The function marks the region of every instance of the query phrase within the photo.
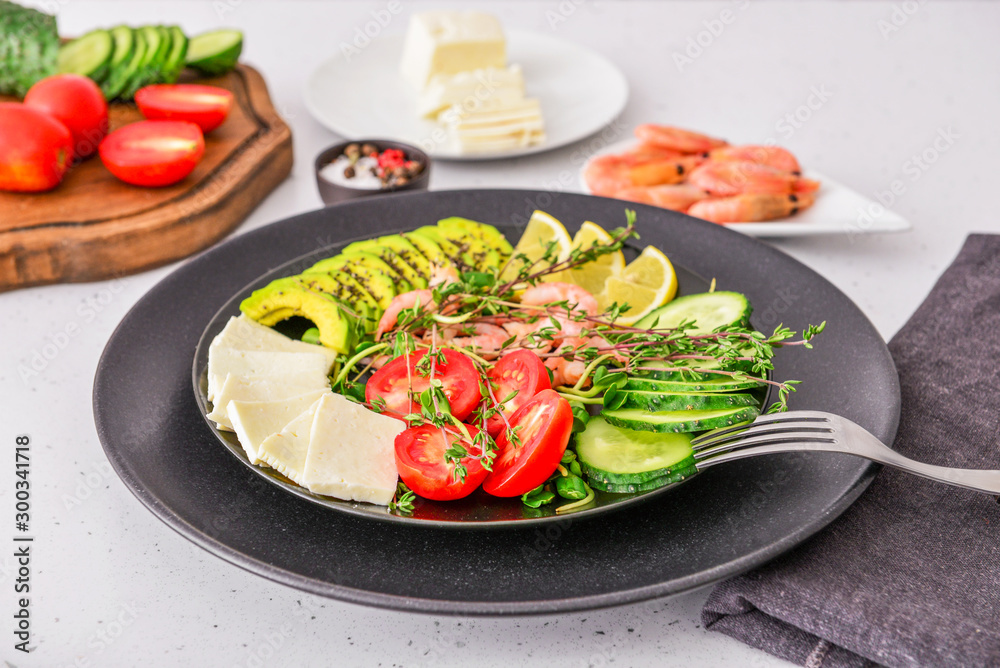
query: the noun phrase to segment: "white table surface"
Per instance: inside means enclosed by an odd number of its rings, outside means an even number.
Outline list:
[[[956,2],[663,3],[566,1],[482,4],[509,26],[551,34],[599,49],[623,68],[633,92],[618,129],[580,144],[530,158],[474,164],[437,163],[431,188],[502,186],[575,190],[581,156],[623,136],[639,122],[666,122],[748,142],[776,138],[804,163],[871,197],[900,180],[905,190],[890,207],[914,223],[912,232],[865,237],[851,233],[771,242],[822,274],[854,299],[887,339],[902,325],[955,255],[968,231],[997,231],[995,157],[1000,154],[1000,91],[995,76],[1000,69],[1000,5]],[[33,438],[33,653],[13,651],[13,550],[0,549],[0,656],[16,666],[235,666],[708,665],[775,666],[788,664],[702,628],[698,614],[708,591],[614,609],[567,615],[508,619],[466,619],[387,612],[314,597],[244,572],[192,545],[153,517],[110,471],[93,425],[91,387],[98,356],[120,318],[172,265],[113,282],[33,288],[0,295],[0,439],[11,454],[16,433]],[[296,158],[293,173],[241,226],[237,234],[321,205],[312,178],[312,157],[336,139],[305,112],[301,91],[307,73],[391,3],[257,2],[253,0],[122,2],[50,0],[64,35],[126,22],[179,23],[189,34],[224,25],[241,28],[247,36],[244,58],[266,74],[273,99],[293,129]],[[728,9],[734,18],[691,63],[679,68],[673,58]],[[13,455],[0,471],[3,541],[13,532]],[[16,371],[47,345],[62,342],[58,353],[39,374],[23,380]],[[402,32],[411,11],[449,5],[445,2],[405,6],[377,38]],[[932,148],[940,131],[957,137],[943,153]],[[933,163],[921,168],[909,161],[926,150]]]

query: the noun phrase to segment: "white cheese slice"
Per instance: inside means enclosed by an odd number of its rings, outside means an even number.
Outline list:
[[[258,457],[265,463],[296,483],[302,485],[312,425],[321,399],[317,399],[310,407],[290,422],[278,433],[270,436],[262,442],[258,450]]]
[[[475,110],[456,104],[439,114],[438,120],[447,125],[455,145],[460,151],[468,153],[523,147],[544,141],[544,126],[538,99],[523,99],[516,103],[503,105],[496,101],[489,101]]]
[[[281,375],[270,378],[249,377],[231,373],[226,375],[225,380],[216,393],[213,404],[213,410],[208,414],[208,418],[216,422],[218,428],[232,431],[232,424],[228,417],[227,406],[231,400],[247,401],[278,401],[310,392],[329,388],[329,381],[325,374],[314,373],[293,375]]]
[[[332,393],[329,389],[311,392],[279,401],[230,401],[227,407],[227,413],[235,432],[251,463],[256,464],[261,463],[259,452],[260,445],[270,436],[278,433],[323,395]]]
[[[320,378],[325,379],[330,368],[327,356],[321,353],[256,351],[240,350],[228,348],[217,348],[209,351],[208,378],[208,399],[214,403],[218,392],[225,381],[226,376],[231,374],[247,379],[274,379],[280,377],[295,377],[301,382],[317,383]]]
[[[403,78],[418,90],[422,90],[433,76],[489,67],[502,68],[506,66],[506,44],[501,24],[495,16],[483,12],[467,11],[430,11],[416,14],[411,18],[404,41],[400,72]]]
[[[403,422],[374,412],[337,394],[331,393],[323,397],[318,407],[312,427],[302,484],[313,492],[343,499],[387,505],[394,496],[398,477],[395,463],[394,438],[407,427]]]
[[[336,352],[325,347],[294,340],[241,314],[240,316],[230,318],[223,330],[214,338],[209,348],[209,365],[208,369],[209,391],[209,400],[211,400],[225,378],[225,374],[214,368],[213,359],[221,349],[270,352],[298,352],[323,355],[327,362],[327,373],[337,358]]]
[[[524,98],[524,79],[520,66],[515,64],[505,69],[487,68],[461,72],[452,75],[440,74],[434,76],[418,99],[417,112],[422,117],[434,118],[441,111],[457,104],[464,108],[475,109],[491,101],[503,106],[517,103]]]

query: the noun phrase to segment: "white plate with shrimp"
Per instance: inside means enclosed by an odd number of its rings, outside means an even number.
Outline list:
[[[662,169],[676,171],[675,183],[646,186],[636,186],[620,189],[594,172],[612,156],[641,151],[637,138],[615,143],[588,161],[580,171],[581,190],[588,194],[610,196],[686,212],[697,217],[710,206],[732,221],[720,223],[734,230],[757,237],[782,237],[839,234],[853,236],[866,233],[904,231],[912,227],[908,221],[874,201],[832,179],[813,170],[799,170],[790,153],[776,147],[757,148],[766,152],[766,160],[794,171],[784,175],[790,191],[779,198],[774,194],[737,199],[731,196],[726,203],[717,204],[699,187],[686,181],[686,175],[705,163],[705,153],[717,149],[728,152],[740,152],[743,147],[725,147],[710,138],[681,131],[679,135],[670,138],[682,142],[685,151],[702,151],[702,154],[672,155],[669,149],[647,148],[645,156],[664,160],[640,166],[640,180],[645,177],[652,181],[662,180]],[[778,208],[779,217],[760,222],[740,221],[739,214],[754,208]],[[707,178],[718,176],[702,169],[699,185]]]

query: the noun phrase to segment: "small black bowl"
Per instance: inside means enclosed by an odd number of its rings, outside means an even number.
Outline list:
[[[327,206],[355,199],[376,195],[396,192],[426,190],[428,188],[431,163],[427,154],[412,145],[388,140],[372,139],[361,139],[347,141],[331,146],[320,153],[315,160],[315,173],[320,197]],[[414,160],[423,164],[423,170],[414,179],[403,185],[376,189],[354,188],[331,182],[322,176],[320,171],[342,154],[347,146],[354,143],[361,144],[369,143],[375,145],[379,152],[389,149],[402,150],[407,160]]]

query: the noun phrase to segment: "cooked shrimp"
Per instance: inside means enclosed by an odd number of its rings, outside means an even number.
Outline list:
[[[632,185],[628,175],[629,161],[621,155],[611,154],[596,157],[587,162],[583,172],[583,176],[589,190],[595,195],[609,197],[622,188]]]
[[[742,145],[740,146],[728,146],[714,149],[708,154],[711,160],[722,162],[727,161],[745,161],[768,166],[776,169],[799,174],[801,170],[798,162],[794,155],[785,149],[776,146],[754,145]]]
[[[456,332],[461,335],[450,338],[450,344],[462,348],[468,348],[489,353],[494,353],[500,350],[504,342],[511,337],[504,329],[498,326],[486,323],[476,323],[472,324],[460,325],[449,329],[452,334]]]
[[[637,186],[648,186],[666,184],[675,184],[685,180],[690,172],[706,159],[703,155],[690,155],[664,161],[647,162],[629,168],[628,175],[631,184]]]
[[[685,155],[679,151],[642,142],[626,150],[626,154],[638,160],[656,161],[677,159]]]
[[[395,296],[381,316],[373,338],[378,341],[384,333],[392,329],[397,323],[399,314],[404,310],[412,308],[418,304],[423,307],[434,302],[431,290],[427,289],[406,292]]]
[[[691,185],[682,183],[663,185],[625,188],[617,192],[615,196],[620,199],[652,205],[677,211],[685,211],[694,203],[710,196],[706,192]]]
[[[539,283],[525,290],[520,299],[521,304],[531,306],[539,306],[559,302],[567,302],[571,310],[585,311],[587,315],[593,316],[598,314],[599,310],[596,298],[585,289],[575,284],[558,282]]]
[[[459,281],[459,276],[458,272],[453,265],[441,265],[433,264],[431,270],[429,281],[429,287],[435,287],[439,285],[453,283]]]
[[[544,365],[552,371],[552,386],[556,387],[564,385],[575,385],[583,375],[587,365],[582,361],[578,360],[570,360],[560,357],[547,359]]]
[[[659,147],[678,151],[686,154],[691,153],[703,153],[719,147],[726,146],[727,142],[723,140],[717,139],[698,133],[674,127],[652,124],[644,124],[636,127],[635,134],[640,141]]]
[[[689,176],[689,183],[714,195],[723,197],[747,193],[765,193],[782,194],[812,192],[819,188],[819,182],[802,178],[790,172],[782,171],[760,164],[743,161],[708,161],[695,169]]]
[[[689,215],[717,223],[765,221],[790,216],[812,205],[816,196],[812,193],[774,194],[766,193],[748,193],[729,197],[708,199],[695,203],[688,211]]]

